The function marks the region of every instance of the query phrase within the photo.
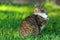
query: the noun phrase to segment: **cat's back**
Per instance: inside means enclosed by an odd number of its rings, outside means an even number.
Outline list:
[[[37,35],[38,33],[38,27],[35,26],[37,26],[36,23],[35,19],[35,15],[30,15],[32,16],[27,16],[29,17],[25,18],[25,21],[24,19],[20,27],[20,32],[21,36],[25,36],[29,34],[33,34],[35,31]]]

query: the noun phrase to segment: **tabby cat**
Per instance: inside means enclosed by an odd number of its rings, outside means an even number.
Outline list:
[[[45,26],[45,25],[48,21],[48,16],[44,8],[41,8],[37,6],[37,7],[34,8],[34,13],[23,20],[23,21],[19,29],[19,33],[21,37],[22,36],[25,37],[23,36],[33,35],[37,35],[42,31]]]

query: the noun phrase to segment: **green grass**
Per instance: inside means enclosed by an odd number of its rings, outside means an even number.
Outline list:
[[[33,13],[33,6],[25,6],[27,5],[23,6],[21,6],[17,7],[19,6],[6,5],[0,5],[0,40],[60,40],[60,6],[54,5],[54,6],[51,4],[46,4],[45,7],[47,9],[49,17],[49,21],[45,28],[44,29],[41,33],[41,35],[37,35],[36,37],[32,36],[24,37],[26,38],[21,38],[19,35],[19,31],[18,31],[20,26],[19,25],[21,24],[22,20],[28,16]]]

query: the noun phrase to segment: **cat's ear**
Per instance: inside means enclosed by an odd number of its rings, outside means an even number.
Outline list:
[[[35,4],[34,9],[34,13],[39,11],[40,7],[39,4]]]
[[[37,7],[35,8],[34,9],[34,13],[36,13],[40,11],[40,9],[41,8]]]

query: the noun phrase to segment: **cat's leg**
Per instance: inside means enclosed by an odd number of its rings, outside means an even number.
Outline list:
[[[44,29],[45,25],[42,25],[41,27],[41,31]]]
[[[41,25],[43,26],[39,26],[39,34],[37,35],[41,35],[41,31],[44,29],[45,25]]]

